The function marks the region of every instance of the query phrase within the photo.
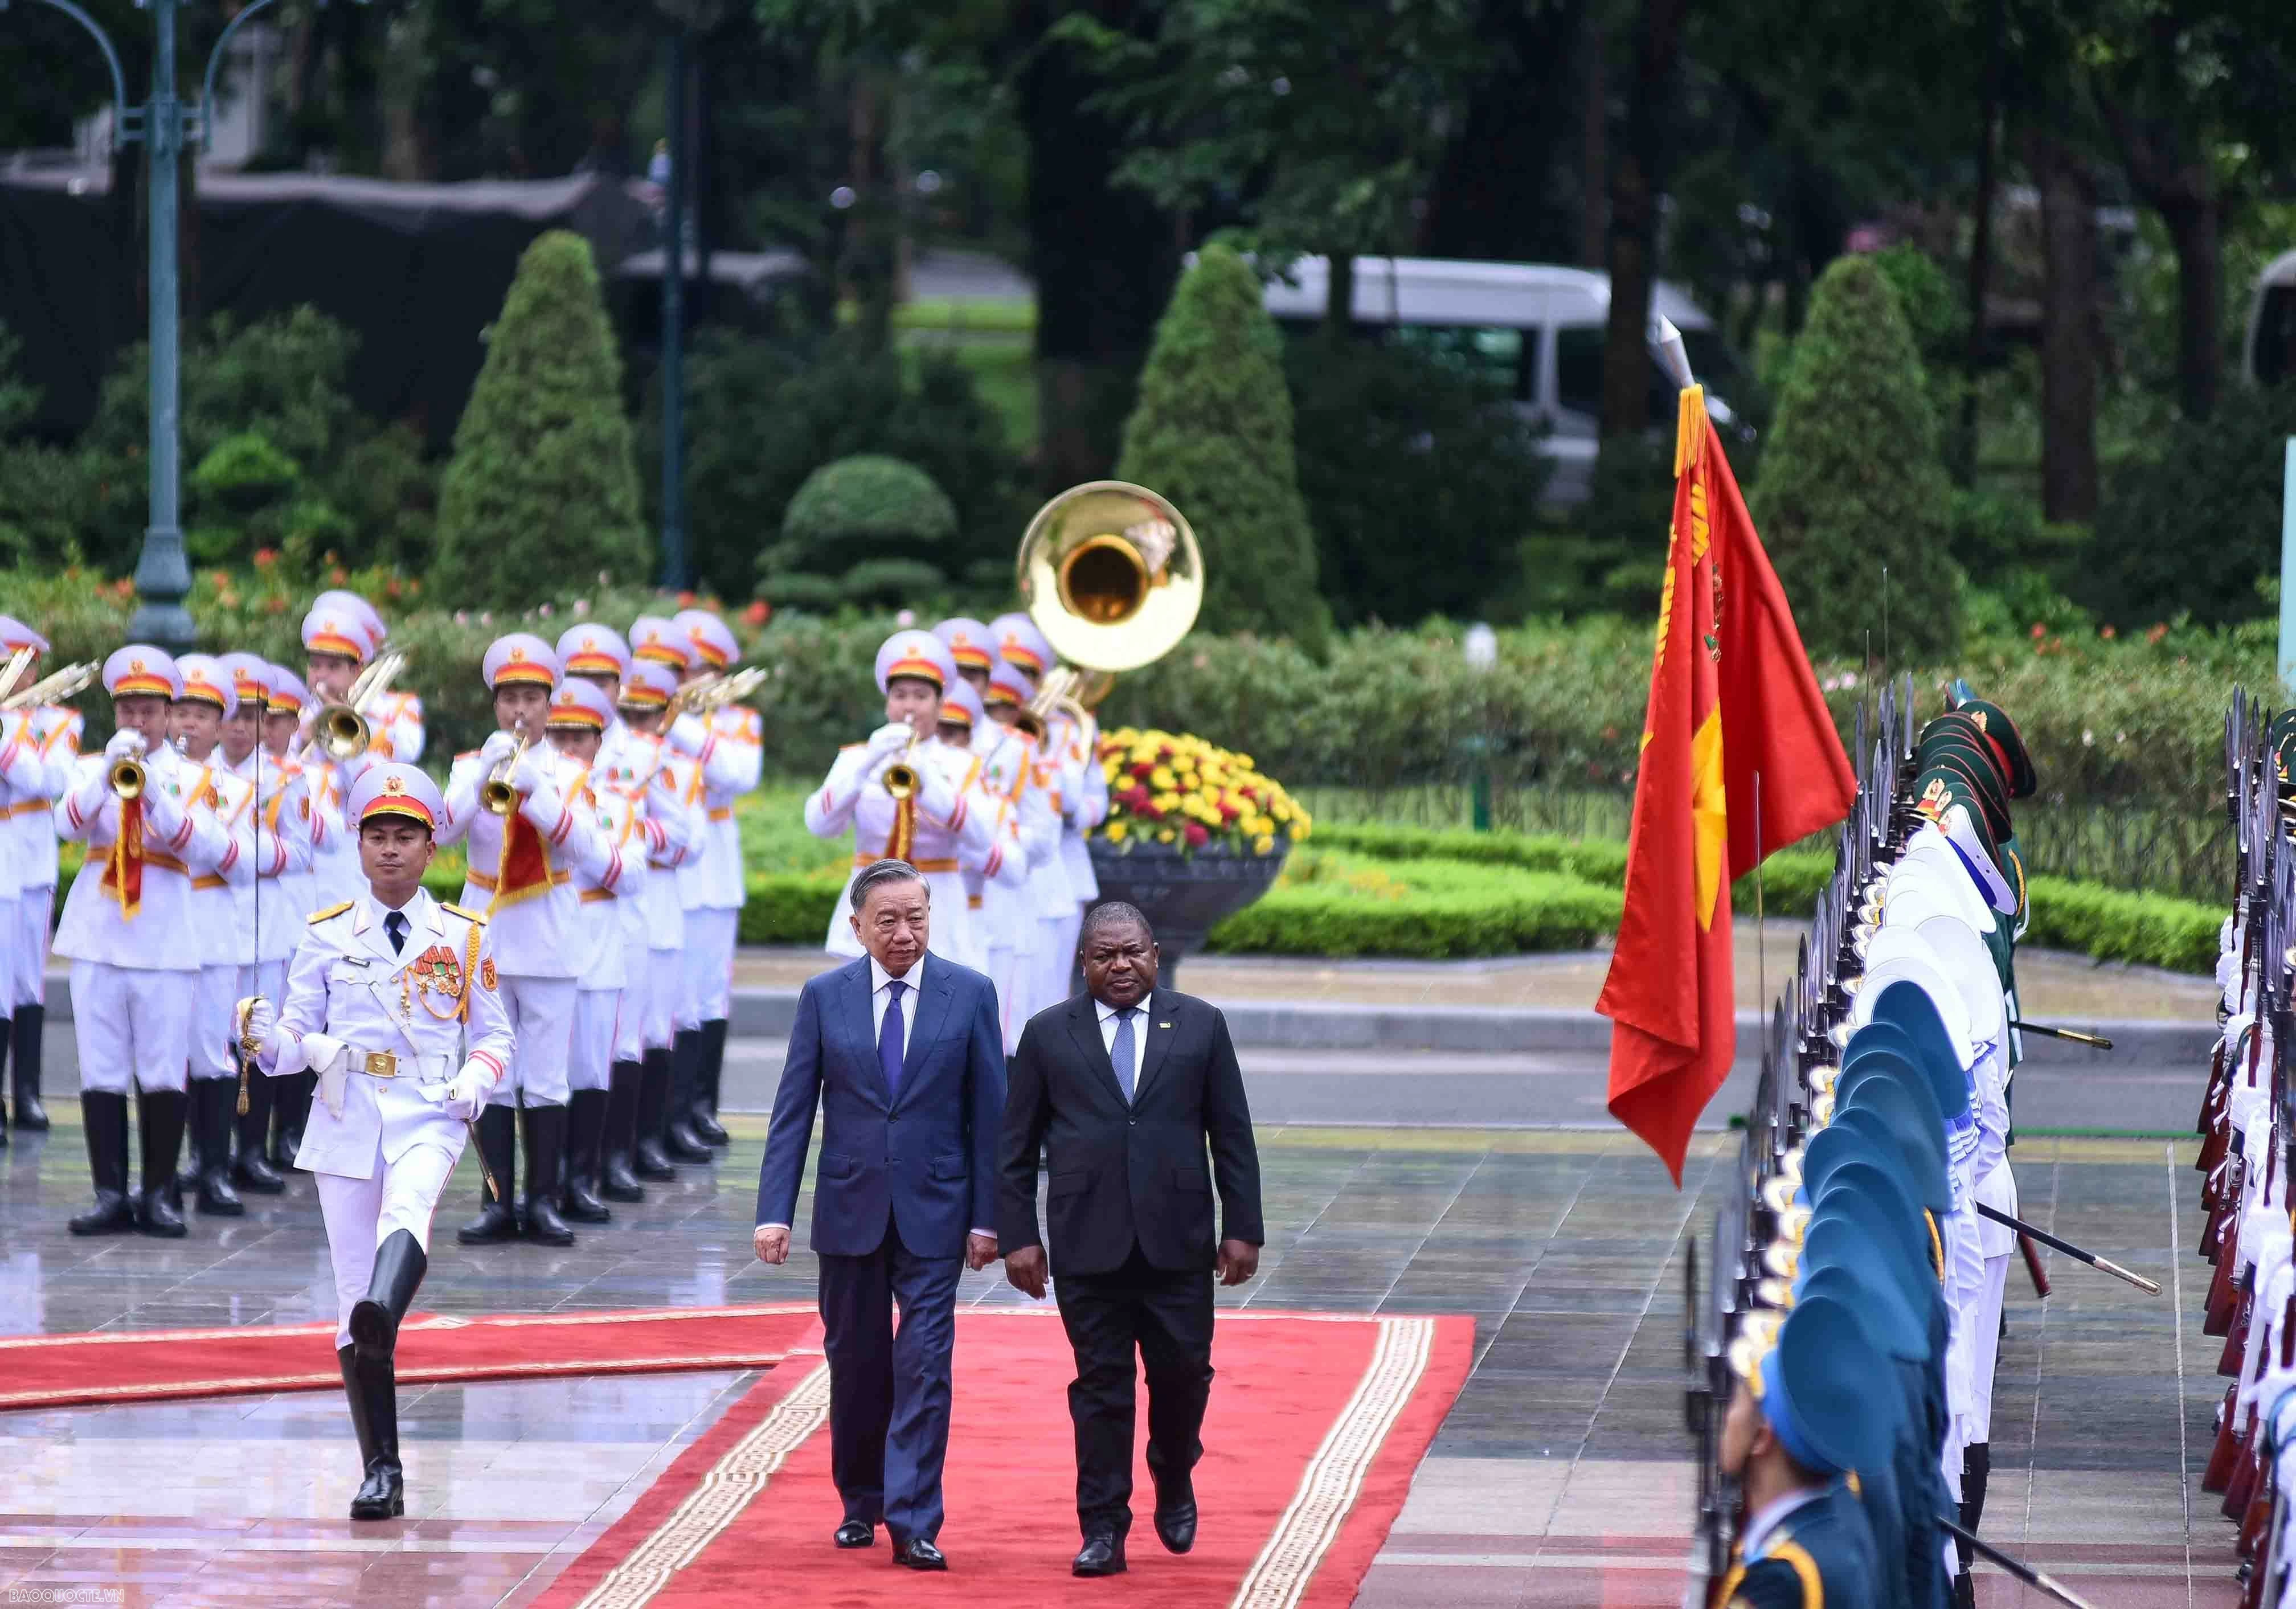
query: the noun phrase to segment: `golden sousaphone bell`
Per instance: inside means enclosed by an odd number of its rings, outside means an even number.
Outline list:
[[[1040,736],[1052,712],[1065,708],[1081,721],[1086,706],[1098,704],[1118,673],[1147,665],[1172,650],[1189,632],[1201,606],[1204,583],[1203,558],[1191,526],[1171,502],[1144,487],[1115,480],[1081,483],[1054,497],[1034,516],[1021,541],[1015,566],[1023,606],[1065,665],[1049,672],[1023,715],[1022,726]]]

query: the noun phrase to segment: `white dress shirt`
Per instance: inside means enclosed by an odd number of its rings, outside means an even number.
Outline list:
[[[1133,1051],[1129,1087],[1136,1099],[1144,1055],[1148,1013],[1145,999],[1132,1006]],[[1116,1038],[1119,1030],[1118,1007],[1095,999],[1095,1004],[1104,1048],[1109,1052],[1112,1066]]]

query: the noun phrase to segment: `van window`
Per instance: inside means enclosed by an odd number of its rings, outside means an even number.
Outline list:
[[[1538,332],[1512,327],[1406,324],[1387,327],[1389,339],[1396,344],[1418,352],[1488,388],[1494,396],[1526,401],[1532,397]]]
[[[1599,418],[1603,408],[1603,374],[1606,327],[1599,324],[1570,324],[1559,327],[1555,332],[1557,396],[1559,407]],[[1649,382],[1649,423],[1671,429],[1677,414],[1677,392],[1652,355]]]

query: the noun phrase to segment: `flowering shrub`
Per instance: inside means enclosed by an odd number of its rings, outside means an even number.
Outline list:
[[[1236,854],[1269,855],[1279,841],[1305,841],[1311,830],[1311,818],[1277,783],[1259,774],[1250,756],[1219,749],[1195,736],[1125,727],[1103,735],[1099,752],[1111,792],[1109,816],[1094,834],[1117,845],[1151,841],[1177,846],[1185,853],[1215,847]]]

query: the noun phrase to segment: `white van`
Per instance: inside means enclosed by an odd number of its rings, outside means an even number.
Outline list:
[[[1575,506],[1588,497],[1600,425],[1603,356],[1610,291],[1607,274],[1562,266],[1358,256],[1354,264],[1353,316],[1359,327],[1390,329],[1395,338],[1484,371],[1523,417],[1545,427],[1540,447],[1554,464],[1544,496],[1551,506]],[[1744,394],[1744,371],[1726,351],[1712,320],[1680,289],[1661,280],[1653,288],[1652,316],[1669,319],[1680,331],[1694,376],[1708,388],[1710,410],[1719,426],[1734,422],[1727,397]],[[1324,257],[1302,257],[1267,288],[1265,306],[1280,323],[1295,328],[1320,324],[1325,311],[1329,268]],[[1675,390],[1653,349],[1652,423],[1670,431],[1676,414]]]

